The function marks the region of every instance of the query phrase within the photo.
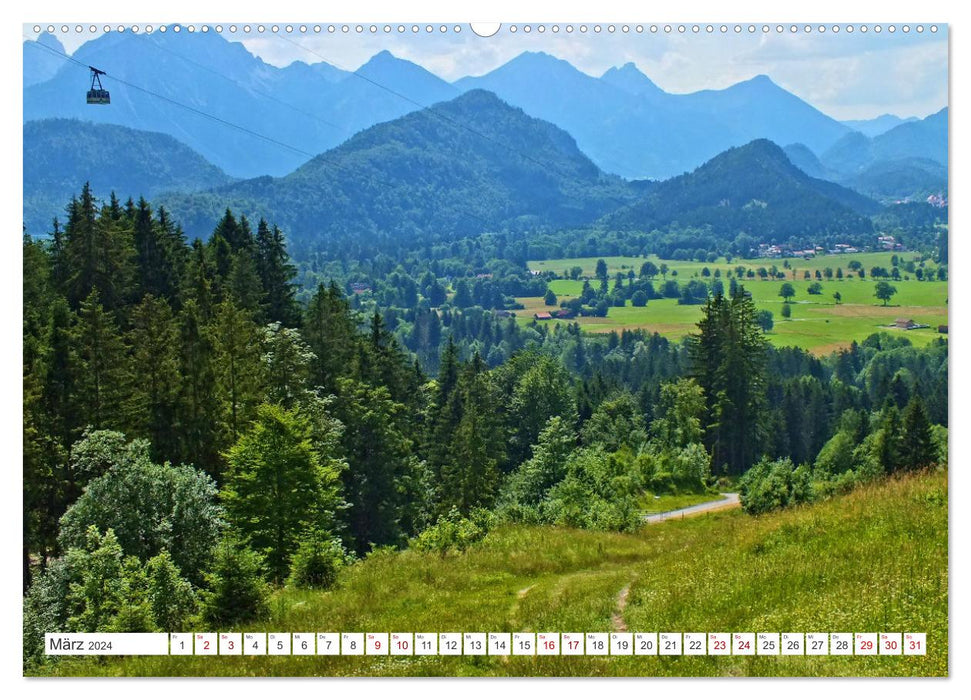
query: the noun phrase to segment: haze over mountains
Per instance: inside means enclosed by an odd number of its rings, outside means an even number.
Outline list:
[[[336,145],[363,129],[476,88],[492,91],[503,100],[570,132],[580,147],[602,170],[630,178],[664,179],[692,169],[723,150],[763,137],[780,144],[803,143],[819,156],[853,130],[848,125],[832,119],[762,75],[721,90],[674,94],[663,91],[631,62],[611,69],[599,77],[587,75],[567,62],[541,52],[526,52],[484,75],[465,77],[450,84],[417,65],[381,51],[353,74],[308,55],[315,63],[296,62],[278,69],[216,33],[155,33],[151,35],[108,33],[79,47],[73,58],[146,89],[314,154]],[[232,176],[286,175],[309,158],[267,142],[108,79],[113,96],[112,106],[92,109],[84,103],[85,70],[25,41],[24,120],[70,116],[174,135]],[[869,122],[856,122],[861,130],[876,135],[899,118],[885,115]],[[52,61],[63,63],[55,76],[43,82]],[[43,34],[40,41],[58,52],[57,39]]]
[[[691,173],[663,182],[627,181],[604,172],[580,151],[572,136],[552,124],[530,116],[485,90],[471,90],[449,101],[367,129],[282,178],[263,177],[234,182],[202,191],[163,194],[155,197],[191,235],[206,237],[227,207],[253,218],[264,217],[285,229],[296,251],[354,248],[357,255],[439,244],[487,231],[560,229],[591,226],[641,231],[704,228],[722,240],[733,240],[741,230],[761,240],[782,240],[802,234],[858,234],[872,229],[867,216],[882,209],[876,202],[829,182],[813,179],[792,165],[780,147],[762,139],[720,154]],[[98,131],[120,127],[87,126]]]
[[[204,193],[166,197],[163,202],[192,231],[209,231],[226,206],[264,216],[289,231],[299,231],[303,242],[316,241],[323,244],[355,235],[367,246],[388,237],[406,241],[423,234],[444,240],[509,226],[573,226],[587,223],[635,199],[636,191],[619,177],[605,174],[580,151],[571,136],[550,123],[529,116],[486,91],[474,90],[446,102],[367,129],[338,147],[315,158],[283,178],[264,177],[242,181]]]
[[[844,136],[818,156],[803,144],[789,144],[785,149],[788,156],[795,165],[811,176],[838,182],[869,196],[890,201],[909,198],[921,199],[928,194],[947,192],[948,134],[948,107],[921,120],[907,120],[871,138],[860,132],[852,132]]]
[[[84,94],[89,80],[87,70],[37,47],[25,47],[25,59],[58,60],[62,65],[54,78],[24,89],[24,120],[58,117],[79,118],[171,134],[234,177],[288,174],[315,154],[339,144],[363,128],[401,116],[424,105],[457,96],[458,90],[416,65],[382,52],[357,71],[380,84],[398,86],[411,102],[326,63],[295,63],[281,70],[250,54],[240,43],[228,41],[214,33],[178,34],[170,33],[146,35],[109,33],[82,45],[72,57],[84,64],[96,66],[116,77],[225,121],[217,121],[106,78],[105,83],[112,96],[112,104],[99,109],[85,104]],[[289,149],[227,125],[226,121],[295,148]]]
[[[89,178],[101,195],[114,188],[121,197],[173,193],[164,199],[183,216],[188,230],[204,236],[227,204],[261,213],[309,238],[354,234],[408,236],[425,226],[447,235],[490,226],[574,226],[601,219],[617,225],[651,226],[674,220],[702,224],[750,201],[769,202],[768,216],[782,214],[781,202],[796,197],[807,212],[818,204],[837,228],[873,209],[873,202],[832,184],[837,183],[884,201],[947,189],[947,109],[920,121],[886,115],[856,124],[862,132],[832,119],[762,75],[721,90],[668,94],[630,62],[593,77],[546,53],[527,52],[483,76],[466,77],[450,84],[421,67],[382,50],[353,74],[324,62],[274,67],[215,33],[142,35],[110,33],[81,46],[74,59],[107,70],[113,104],[103,107],[86,106],[87,70],[50,53],[61,48],[55,37],[40,37],[46,49],[24,44],[25,221],[42,228],[63,209],[63,196]],[[755,189],[735,186],[732,206],[715,211],[705,197],[718,189],[709,175],[747,179]],[[771,233],[764,216],[750,209],[729,218],[733,226],[752,226]],[[208,118],[119,82],[124,80],[212,116]],[[664,184],[628,183],[617,177],[665,179],[685,174]],[[758,197],[757,187],[773,188],[772,176],[783,178],[774,197]],[[680,186],[692,189],[700,198],[674,196]],[[43,166],[26,168],[28,154]],[[294,147],[260,139],[245,129]],[[77,118],[101,122],[98,128]]]

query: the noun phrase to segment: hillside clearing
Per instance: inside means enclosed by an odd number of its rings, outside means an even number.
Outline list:
[[[926,631],[929,654],[921,657],[480,657],[149,657],[106,660],[66,660],[48,670],[59,675],[213,675],[436,676],[440,675],[695,676],[940,676],[948,674],[948,489],[946,472],[935,472],[879,482],[825,502],[754,518],[736,510],[654,525],[628,535],[543,527],[501,527],[464,555],[439,556],[411,551],[379,553],[345,571],[336,590],[329,592],[283,590],[274,595],[270,618],[242,628],[253,631],[608,631],[617,625],[618,607],[628,631]]]

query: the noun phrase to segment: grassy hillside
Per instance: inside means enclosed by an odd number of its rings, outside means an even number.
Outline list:
[[[495,531],[464,555],[440,556],[413,552],[380,553],[345,571],[333,592],[281,591],[274,596],[271,617],[244,629],[275,631],[603,631],[625,628],[630,631],[926,631],[929,654],[923,657],[467,657],[149,657],[107,660],[65,660],[52,670],[62,675],[564,675],[941,676],[948,672],[948,490],[946,473],[931,473],[882,482],[823,503],[754,518],[737,510],[649,526],[633,536],[541,527],[510,527]]]

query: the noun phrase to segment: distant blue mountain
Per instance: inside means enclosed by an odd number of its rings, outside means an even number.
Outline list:
[[[113,97],[109,106],[88,106],[84,100],[88,78],[86,69],[53,56],[43,49],[25,47],[25,58],[60,61],[61,66],[51,80],[24,89],[24,120],[70,116],[171,134],[234,176],[281,175],[291,171],[314,155],[340,143],[365,127],[406,114],[422,106],[458,95],[455,88],[415,65],[382,52],[358,71],[374,83],[325,63],[296,62],[284,68],[273,67],[249,53],[243,45],[213,33],[155,33],[151,35],[110,33],[82,45],[73,58],[109,72],[103,82]],[[298,149],[299,153],[123,84],[114,77]],[[37,68],[26,68],[33,76]]]
[[[842,123],[848,127],[869,137],[874,137],[884,133],[895,127],[908,122],[917,121],[917,117],[902,118],[896,115],[890,114],[884,114],[872,119],[862,120],[844,120]]]
[[[609,69],[600,78],[585,74],[568,62],[544,53],[525,52],[485,75],[465,77],[450,85],[420,66],[382,51],[352,73],[332,64],[297,61],[281,69],[266,63],[239,44],[216,33],[169,32],[150,35],[112,32],[82,45],[73,58],[109,72],[104,86],[112,92],[111,106],[89,106],[84,99],[89,80],[87,70],[27,41],[24,46],[24,120],[69,117],[170,134],[234,177],[284,176],[317,154],[335,147],[366,128],[445,101],[477,87],[494,93],[506,102],[571,133],[581,151],[606,172],[637,179],[661,179],[687,172],[727,149],[762,138],[783,144],[801,143],[820,158],[822,171],[858,172],[880,158],[926,157],[940,162],[947,149],[946,128],[928,128],[927,120],[904,123],[872,138],[834,120],[762,75],[724,89],[682,94],[666,93],[632,63]],[[122,80],[190,107],[186,109],[125,84]],[[39,39],[56,52],[63,49],[54,37],[43,35]],[[884,124],[896,117],[882,117],[872,121]]]
[[[25,41],[23,45],[23,84],[24,88],[43,82],[52,78],[63,65],[64,61],[49,50],[40,47],[46,47],[60,53],[64,53],[65,49],[59,40],[54,35],[44,32],[35,40]]]
[[[610,68],[601,76],[600,80],[624,91],[634,95],[650,97],[664,95],[664,91],[639,70],[634,63],[628,62],[622,66]]]
[[[948,107],[921,120],[903,123],[873,138],[856,131],[846,135],[821,154],[820,159],[823,165],[846,177],[856,176],[877,162],[913,158],[928,159],[946,167],[948,160]]]
[[[793,165],[811,177],[819,179],[834,181],[838,179],[838,174],[824,166],[816,155],[804,144],[796,143],[785,146],[783,150]]]
[[[484,76],[462,78],[454,84],[461,89],[484,88],[535,116],[551,121],[575,136],[581,149],[604,169],[627,177],[665,178],[690,170],[726,149],[763,137],[781,143],[801,142],[818,151],[826,148],[851,131],[761,75],[723,90],[708,90],[684,95],[664,92],[632,64],[609,70],[600,79],[584,74],[567,62],[544,53],[526,52]]]

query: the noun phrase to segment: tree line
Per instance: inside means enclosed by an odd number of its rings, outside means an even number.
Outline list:
[[[830,441],[847,432],[862,444],[884,426],[888,400],[909,416],[914,396],[944,391],[925,407],[929,423],[946,425],[946,342],[921,350],[879,335],[828,359],[766,345],[751,299],[740,284],[707,298],[697,335],[681,344],[639,330],[584,337],[577,324],[524,329],[488,313],[426,309],[426,349],[438,368],[434,379],[378,312],[363,314],[335,283],[319,284],[300,301],[283,233],[261,219],[256,228],[227,210],[208,240],[189,242],[164,210],[141,201],[98,203],[86,186],[48,240],[24,236],[24,538],[25,634],[60,631],[177,629],[199,616],[209,624],[233,625],[264,610],[269,585],[329,586],[342,565],[380,547],[462,548],[502,520],[622,530],[639,526],[638,497],[646,490],[703,489],[720,475],[742,473],[764,457],[812,464]],[[484,358],[481,336],[498,332],[491,346],[503,354]]]

